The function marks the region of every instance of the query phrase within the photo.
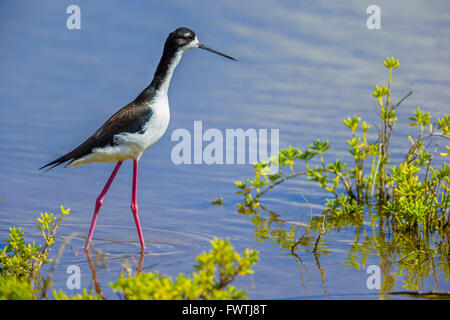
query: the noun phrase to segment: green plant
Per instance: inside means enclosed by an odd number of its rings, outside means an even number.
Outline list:
[[[186,299],[190,300],[203,299],[246,299],[246,292],[229,285],[237,276],[241,276],[253,273],[251,267],[258,259],[258,253],[254,250],[246,249],[242,256],[235,251],[227,239],[223,240],[215,238],[211,243],[213,250],[200,254],[197,258],[198,263],[194,268],[198,271],[189,276],[181,274],[174,280],[166,275],[159,275],[158,272],[150,273],[141,273],[131,277],[125,277],[121,275],[117,282],[111,285],[114,290],[123,293],[126,299]]]
[[[101,300],[103,299],[99,296],[91,292],[87,292],[87,290],[83,288],[82,294],[76,294],[72,296],[69,296],[61,290],[59,291],[53,290],[53,295],[55,300]]]
[[[61,206],[61,215],[59,218],[54,214],[42,213],[38,219],[37,227],[41,231],[45,244],[43,245],[37,245],[34,241],[31,243],[26,243],[24,234],[21,228],[9,227],[9,238],[4,240],[7,244],[0,252],[0,274],[5,282],[7,278],[12,283],[17,280],[17,283],[20,287],[24,282],[29,282],[31,288],[35,291],[45,293],[43,289],[46,285],[39,272],[43,265],[53,262],[48,256],[55,242],[55,233],[63,218],[70,213],[70,209],[65,209]]]
[[[223,206],[223,197],[217,198],[216,196],[216,198],[212,200],[212,205],[215,206]]]
[[[234,182],[239,189],[238,193],[244,195],[244,201],[238,205],[239,212],[243,213],[260,206],[260,198],[272,188],[290,179],[301,176],[306,176],[308,180],[316,182],[322,188],[334,196],[328,199],[325,208],[325,212],[330,220],[340,216],[361,214],[365,205],[374,203],[386,214],[391,215],[394,227],[419,230],[445,227],[449,225],[450,200],[449,187],[450,168],[445,161],[440,168],[430,164],[437,154],[438,146],[437,141],[433,152],[427,148],[426,140],[432,137],[449,139],[450,118],[446,115],[437,119],[433,126],[431,115],[418,108],[410,118],[412,127],[417,126],[421,129],[416,139],[409,137],[412,145],[402,162],[398,165],[391,164],[389,147],[395,124],[398,120],[396,116],[397,107],[413,93],[411,92],[396,104],[391,103],[391,89],[392,71],[400,65],[399,61],[391,57],[382,62],[388,70],[388,79],[387,86],[375,86],[372,96],[377,99],[378,104],[377,111],[380,121],[378,128],[378,139],[372,142],[368,141],[368,133],[372,128],[358,116],[348,117],[342,123],[351,130],[351,135],[347,142],[349,154],[353,160],[353,165],[337,159],[333,162],[325,163],[323,154],[331,148],[328,141],[317,140],[304,151],[291,146],[281,149],[278,156],[270,161],[279,167],[278,172],[271,173],[267,162],[255,163],[255,178]],[[300,161],[306,169],[299,171],[294,169]],[[449,152],[440,152],[441,157],[449,156]],[[446,149],[450,152],[450,142]]]
[[[213,250],[200,254],[197,258],[196,272],[189,276],[180,274],[175,281],[165,275],[160,276],[158,272],[150,273],[141,273],[125,278],[122,274],[115,283],[111,283],[111,287],[116,291],[123,292],[125,299],[246,299],[246,292],[230,285],[237,277],[253,273],[251,268],[258,260],[258,252],[252,249],[246,249],[242,255],[238,254],[231,245],[229,241],[215,238],[211,243]],[[39,273],[42,266],[53,262],[48,256],[54,243],[55,233],[63,217],[69,214],[70,209],[65,209],[61,206],[62,214],[59,218],[52,213],[41,214],[38,219],[38,227],[45,241],[45,245],[36,245],[34,242],[27,244],[21,228],[10,228],[9,239],[5,239],[7,244],[0,253],[0,300],[18,299],[22,300],[46,298],[46,289],[51,286]],[[69,296],[62,291],[53,290],[53,297],[57,300],[94,300],[103,299],[103,296],[85,290],[80,294]]]
[[[0,277],[0,300],[30,300],[34,298],[33,294],[33,290],[31,284],[31,282],[25,279],[20,279],[13,276],[6,275]]]

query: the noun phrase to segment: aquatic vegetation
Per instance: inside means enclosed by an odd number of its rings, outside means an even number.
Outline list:
[[[251,268],[258,260],[258,251],[251,249],[246,249],[241,255],[235,251],[228,239],[220,239],[216,238],[211,242],[212,250],[204,252],[197,257],[196,271],[191,275],[181,274],[174,280],[166,275],[161,275],[157,272],[147,273],[142,273],[140,267],[136,275],[131,275],[129,270],[127,278],[122,273],[116,282],[110,284],[114,290],[122,294],[124,299],[246,299],[246,292],[231,285],[238,276],[243,276],[254,273]],[[62,215],[58,218],[55,214],[42,213],[38,220],[37,228],[41,230],[45,245],[36,245],[35,242],[27,243],[21,228],[10,228],[9,239],[5,239],[7,244],[0,253],[0,299],[13,300],[48,299],[46,292],[52,285],[50,281],[43,278],[40,272],[42,266],[53,262],[48,256],[55,242],[55,233],[63,218],[70,213],[70,209],[65,209],[61,206]],[[81,294],[68,295],[62,291],[53,290],[53,297],[57,300],[93,300],[106,299],[96,283],[96,293],[88,292],[85,288]],[[91,266],[90,252],[86,251]],[[93,281],[96,276],[93,269]],[[142,251],[141,262],[143,257]]]
[[[276,242],[284,250],[290,250],[293,256],[302,263],[299,254],[313,251],[323,280],[324,271],[320,266],[319,257],[329,253],[320,245],[327,230],[338,232],[343,227],[354,227],[357,234],[346,263],[356,270],[364,266],[367,258],[372,254],[383,257],[384,287],[381,292],[392,290],[395,282],[394,276],[404,277],[404,287],[411,290],[418,290],[418,285],[424,278],[436,273],[436,269],[444,270],[446,282],[449,278],[448,230],[450,223],[450,168],[445,159],[450,155],[450,141],[446,147],[439,143],[450,139],[450,119],[447,114],[434,120],[431,115],[418,107],[409,119],[412,132],[406,142],[410,146],[402,160],[391,159],[390,143],[397,121],[397,107],[414,92],[409,93],[396,103],[391,103],[392,72],[401,64],[391,56],[382,63],[388,70],[387,85],[376,85],[372,95],[376,100],[379,123],[370,125],[358,116],[348,117],[341,122],[351,131],[346,143],[350,162],[340,160],[326,161],[331,155],[332,148],[329,141],[317,139],[304,150],[291,146],[280,149],[278,157],[274,157],[268,162],[254,163],[254,177],[234,182],[243,200],[237,205],[238,212],[252,217],[251,221],[255,228],[255,236],[258,240]],[[323,213],[319,216],[311,216],[307,224],[301,219],[300,224],[288,223],[273,211],[266,208],[263,200],[266,193],[288,181],[301,177],[315,183],[330,195],[324,204]],[[377,131],[376,140],[370,141],[373,126]],[[277,172],[271,172],[270,164],[277,165]],[[362,243],[360,237],[360,231],[364,229]],[[314,242],[313,231],[317,235]],[[436,259],[439,265],[434,265]]]
[[[63,218],[70,213],[70,209],[65,209],[61,205],[61,216],[58,218],[54,213],[42,213],[38,219],[37,229],[41,230],[42,236],[46,245],[37,245],[34,241],[31,243],[26,243],[24,234],[20,228],[12,227],[9,228],[9,239],[5,239],[6,245],[0,252],[0,272],[2,284],[0,292],[0,297],[10,296],[10,295],[22,297],[27,296],[31,292],[23,291],[27,288],[35,292],[45,293],[44,289],[47,284],[44,279],[40,276],[39,271],[43,265],[51,263],[52,259],[47,258],[55,242],[55,233]],[[7,291],[10,284],[16,284],[17,291]]]
[[[0,277],[0,300],[29,300],[33,299],[33,290],[30,281],[23,279],[17,278],[13,276],[6,275]]]
[[[71,296],[68,296],[67,294],[60,290],[61,291],[53,291],[54,299],[57,300],[102,300],[102,297],[91,292],[89,292],[85,289],[83,289],[82,294],[75,294]]]
[[[246,299],[246,292],[229,285],[239,276],[243,276],[254,272],[250,269],[258,260],[258,253],[254,250],[246,249],[242,256],[237,253],[231,245],[228,239],[224,240],[216,238],[211,242],[212,250],[200,254],[197,258],[196,272],[189,276],[181,274],[175,279],[164,275],[159,275],[158,272],[150,273],[140,273],[132,277],[125,278],[122,274],[117,282],[111,285],[114,290],[123,293],[125,299],[152,299],[177,300],[181,299],[194,300],[202,299],[200,300],[242,299]]]
[[[222,206],[223,204],[223,197],[219,197],[221,198],[216,198],[212,200],[212,205],[215,206]]]
[[[252,274],[251,268],[258,260],[258,252],[247,248],[242,255],[238,254],[231,245],[228,239],[220,239],[216,238],[211,242],[212,250],[200,254],[197,258],[196,272],[191,275],[179,274],[175,280],[168,276],[157,272],[143,273],[139,271],[134,275],[126,276],[122,273],[116,282],[110,284],[114,291],[120,293],[124,299],[131,300],[199,300],[246,299],[246,292],[230,285],[237,277]],[[54,292],[54,298],[58,300],[83,300],[102,299],[100,295],[83,290],[83,294],[77,294],[69,297],[62,291]]]
[[[392,70],[399,66],[399,62],[392,57],[382,62],[389,71],[387,86],[376,86],[372,94],[379,103],[377,110],[380,120],[377,141],[368,142],[368,133],[372,128],[359,117],[353,116],[343,120],[343,124],[351,130],[351,137],[347,141],[349,153],[354,160],[353,164],[342,162],[338,158],[333,162],[325,163],[323,154],[331,148],[329,141],[316,140],[305,151],[291,146],[280,150],[279,156],[271,159],[271,163],[277,165],[279,169],[276,173],[271,173],[268,162],[255,163],[254,179],[234,182],[239,189],[238,193],[244,195],[244,201],[237,206],[241,212],[251,207],[258,207],[262,196],[276,186],[295,177],[306,176],[308,180],[316,182],[319,186],[334,196],[326,201],[325,209],[329,218],[362,212],[365,204],[377,204],[385,214],[389,214],[395,227],[413,229],[430,229],[447,227],[449,223],[450,201],[449,187],[450,179],[450,169],[445,160],[439,168],[431,162],[436,157],[445,157],[450,154],[445,152],[438,153],[440,138],[450,140],[449,126],[450,122],[448,115],[436,119],[436,124],[431,124],[431,115],[418,108],[410,118],[412,128],[419,125],[420,129],[417,138],[408,137],[412,147],[407,151],[404,161],[397,165],[393,164],[390,158],[389,143],[397,121],[396,110],[399,106],[412,92],[408,93],[401,101],[395,104],[390,104]],[[434,150],[430,151],[426,142],[430,137],[435,137]],[[301,162],[306,168],[302,171],[293,169]],[[450,144],[445,149],[450,150]]]

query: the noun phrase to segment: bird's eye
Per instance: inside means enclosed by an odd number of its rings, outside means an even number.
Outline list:
[[[189,35],[187,36],[185,36],[185,40],[190,41],[194,38],[193,37]]]

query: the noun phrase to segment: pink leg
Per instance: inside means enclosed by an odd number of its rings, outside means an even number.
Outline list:
[[[138,166],[138,160],[134,159],[133,162],[133,179],[132,192],[132,196],[131,209],[133,213],[140,241],[141,247],[143,249],[145,249],[145,246],[143,236],[139,219],[138,215],[137,194],[137,188]]]
[[[85,245],[85,249],[86,251],[89,247],[94,230],[100,208],[103,202],[103,200],[118,171],[121,165],[122,165],[122,161],[119,161],[113,171],[111,175],[103,189],[101,193],[97,199],[94,213],[87,241]]]

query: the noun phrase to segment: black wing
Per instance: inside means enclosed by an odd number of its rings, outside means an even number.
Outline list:
[[[149,120],[152,114],[152,109],[147,105],[139,103],[135,100],[118,111],[101,126],[96,132],[80,145],[72,151],[41,167],[39,170],[52,166],[45,171],[47,171],[61,164],[70,160],[70,163],[90,153],[94,148],[103,147],[107,145],[114,145],[114,136],[120,133],[126,132],[131,133],[142,132],[144,124]]]

